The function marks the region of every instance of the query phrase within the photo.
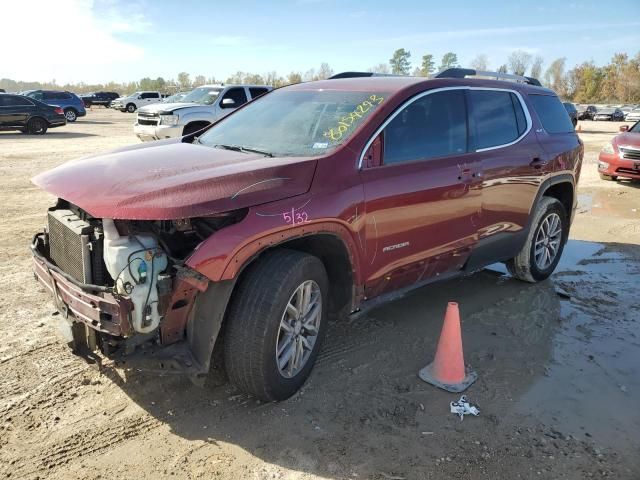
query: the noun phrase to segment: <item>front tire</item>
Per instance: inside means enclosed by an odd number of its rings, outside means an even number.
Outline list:
[[[135,104],[131,103],[126,106],[126,111],[129,113],[133,113],[135,112],[137,108]]]
[[[324,265],[317,257],[292,250],[282,249],[271,252],[248,268],[231,301],[226,322],[226,331],[224,339],[224,363],[229,380],[241,389],[265,401],[283,400],[291,396],[304,384],[312,369],[321,346],[326,324],[328,297],[328,280]]]
[[[561,257],[564,246],[568,237],[569,226],[568,217],[564,207],[560,201],[551,197],[543,197],[536,206],[532,216],[531,227],[524,246],[517,256],[505,263],[512,276],[526,282],[535,283],[548,278],[554,271]]]

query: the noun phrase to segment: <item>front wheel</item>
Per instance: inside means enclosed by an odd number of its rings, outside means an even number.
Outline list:
[[[533,283],[541,281],[549,277],[553,272],[559,261],[568,236],[569,224],[567,214],[564,207],[560,201],[551,197],[542,197],[534,209],[530,229],[525,244],[517,256],[506,262],[509,272],[515,277],[521,280]]]
[[[328,294],[328,280],[324,265],[317,257],[291,250],[282,249],[272,252],[249,267],[233,296],[228,313],[224,341],[224,362],[230,381],[243,390],[265,401],[283,400],[291,396],[304,384],[312,369],[320,348],[326,325]]]
[[[136,110],[136,105],[134,104],[128,104],[126,107],[126,111],[129,113],[134,113]]]

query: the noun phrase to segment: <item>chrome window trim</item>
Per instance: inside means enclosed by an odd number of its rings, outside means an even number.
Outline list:
[[[388,125],[398,115],[408,106],[414,102],[428,95],[440,92],[454,90],[469,90],[492,91],[496,91],[514,93],[520,102],[522,108],[527,122],[527,127],[523,134],[510,143],[477,149],[473,152],[465,152],[468,153],[474,153],[483,152],[506,147],[516,144],[524,138],[531,131],[532,125],[532,118],[525,102],[520,92],[516,90],[507,88],[489,87],[456,86],[454,87],[445,87],[429,90],[416,95],[402,103],[378,129],[374,133],[369,139],[365,145],[359,157],[358,165],[358,169],[362,169],[364,156],[375,139]]]

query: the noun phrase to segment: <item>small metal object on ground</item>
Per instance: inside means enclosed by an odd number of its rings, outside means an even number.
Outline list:
[[[478,416],[480,412],[476,405],[469,403],[465,395],[462,395],[458,401],[450,403],[450,412],[456,414],[460,417],[461,421],[464,419],[464,415],[471,415]]]

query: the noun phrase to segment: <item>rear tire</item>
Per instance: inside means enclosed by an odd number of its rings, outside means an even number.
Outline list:
[[[314,256],[292,250],[283,249],[274,251],[248,268],[231,301],[226,320],[226,331],[224,339],[224,364],[230,381],[244,391],[252,394],[264,401],[284,400],[292,395],[304,384],[312,369],[321,346],[326,324],[328,297],[328,279],[323,263]]]
[[[602,180],[611,181],[616,181],[618,177],[600,173],[599,175]]]
[[[530,231],[523,247],[516,257],[506,262],[507,269],[512,276],[526,282],[535,283],[548,278],[554,271],[561,257],[564,246],[568,237],[569,225],[567,214],[564,207],[560,201],[551,197],[542,197],[533,211]]]
[[[64,114],[67,121],[68,122],[72,123],[76,121],[77,119],[77,113],[74,109],[70,108],[64,110]]]
[[[126,111],[129,113],[133,113],[135,112],[137,108],[135,104],[131,103],[126,106]]]
[[[47,122],[44,119],[35,117],[28,121],[27,128],[27,133],[34,135],[41,135],[45,134],[48,128]]]

